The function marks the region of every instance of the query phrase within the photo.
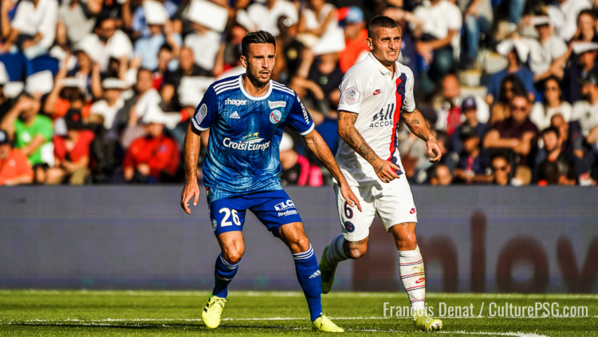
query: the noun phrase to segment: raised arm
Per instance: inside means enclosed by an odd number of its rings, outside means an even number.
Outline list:
[[[430,158],[430,162],[434,163],[440,161],[442,154],[440,148],[437,143],[435,136],[429,128],[425,120],[420,112],[416,109],[411,112],[403,111],[401,115],[405,123],[412,133],[419,137],[421,139],[426,142],[427,153]]]
[[[329,148],[319,133],[315,130],[314,130],[303,137],[307,146],[312,152],[326,167],[337,181],[338,182],[341,193],[350,206],[354,206],[356,205],[361,212],[361,207],[359,201],[350,188],[346,180],[332,154]]]
[[[199,195],[200,193],[197,181],[197,166],[200,150],[200,134],[195,133],[190,123],[186,134],[184,146],[184,157],[185,179],[185,185],[181,195],[181,206],[186,213],[191,214],[191,211],[189,206],[189,202],[193,197],[193,205],[196,206],[199,200]]]

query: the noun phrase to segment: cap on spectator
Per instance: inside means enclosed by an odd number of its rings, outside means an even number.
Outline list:
[[[162,25],[169,19],[169,15],[164,6],[161,2],[151,0],[147,0],[143,2],[143,8],[145,16],[146,23],[149,25]]]
[[[477,104],[474,98],[475,97],[469,96],[463,100],[461,107],[461,111],[463,111],[471,109],[476,110],[477,108]]]
[[[533,25],[536,26],[550,25],[550,20],[548,16],[543,15],[541,16],[534,16],[532,20]]]
[[[513,39],[506,39],[499,43],[496,47],[497,52],[502,55],[507,56],[514,48],[518,57],[521,62],[525,62],[527,60],[529,53],[529,49],[524,43],[519,40]]]
[[[3,85],[9,82],[9,79],[8,74],[4,65],[4,63],[0,62],[0,85]]]
[[[66,113],[64,117],[63,116],[66,126],[67,130],[79,130],[84,128],[84,123],[83,125],[81,111],[78,109],[69,109]]]
[[[149,106],[147,111],[143,117],[142,120],[143,124],[150,124],[154,123],[159,124],[165,124],[167,121],[165,117],[163,112],[158,105],[153,105]]]
[[[573,52],[577,55],[579,55],[586,52],[598,49],[598,43],[590,42],[575,42],[573,45]]]
[[[10,140],[6,131],[0,129],[0,145],[9,144],[10,142]]]
[[[465,124],[466,125],[461,126],[459,137],[462,140],[466,140],[473,137],[477,137],[478,136],[477,132],[475,128],[469,125]]]
[[[363,22],[364,18],[363,12],[360,8],[355,6],[350,6],[352,7],[349,7],[346,15],[343,19],[345,23],[349,24],[354,23],[358,23]]]
[[[589,84],[597,86],[598,84],[598,75],[593,71],[589,71],[581,80],[580,82],[583,84]]]
[[[81,85],[81,81],[78,79],[74,77],[66,77],[68,78],[64,78],[61,82],[62,86],[66,88],[79,88]]]
[[[125,82],[117,78],[106,78],[106,79],[102,81],[102,87],[105,89],[118,89],[122,90],[126,89],[126,85]]]

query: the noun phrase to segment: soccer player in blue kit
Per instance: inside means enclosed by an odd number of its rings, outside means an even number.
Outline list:
[[[221,250],[215,265],[215,286],[202,314],[202,320],[208,328],[218,328],[228,293],[227,287],[236,273],[245,249],[242,231],[247,210],[251,210],[273,235],[280,238],[290,249],[294,259],[297,277],[307,300],[314,329],[326,332],[343,332],[322,312],[321,299],[321,282],[318,262],[308,238],[304,232],[301,219],[293,202],[282,188],[278,176],[282,169],[279,160],[279,144],[286,124],[303,136],[307,146],[330,171],[338,183],[341,193],[351,205],[360,208],[359,201],[350,189],[331,152],[318,132],[314,130],[312,119],[294,91],[270,79],[275,63],[275,39],[270,33],[263,31],[248,33],[242,40],[242,55],[240,59],[246,70],[246,74],[223,79],[214,83],[209,87],[197,108],[185,138],[185,171],[186,181],[181,197],[181,207],[190,214],[189,202],[198,203],[199,190],[196,173],[200,144],[200,134],[210,128],[207,155],[203,167],[207,197],[212,225]]]

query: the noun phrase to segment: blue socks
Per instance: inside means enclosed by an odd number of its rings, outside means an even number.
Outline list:
[[[295,262],[297,277],[305,295],[310,312],[311,322],[315,321],[318,317],[322,315],[321,294],[322,289],[320,273],[318,263],[311,245],[310,245],[309,249],[305,252],[294,254],[293,255]]]
[[[322,315],[321,294],[321,278],[318,263],[311,245],[310,248],[305,252],[294,254],[293,255],[298,280],[302,288],[306,298],[310,312],[311,321],[315,321],[318,317]],[[223,258],[221,253],[216,260],[215,267],[215,284],[212,295],[224,298],[228,296],[228,291],[227,287],[237,272],[239,263],[235,264],[231,264]]]
[[[215,269],[215,286],[213,290],[212,295],[224,298],[226,298],[228,294],[228,290],[227,288],[232,279],[237,272],[239,263],[235,264],[232,264],[226,261],[221,253],[216,260]]]

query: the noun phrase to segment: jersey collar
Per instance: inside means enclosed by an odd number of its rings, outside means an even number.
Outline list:
[[[243,81],[242,79],[244,74],[240,74],[238,78],[239,85],[242,92],[249,99],[257,101],[267,99],[270,95],[272,91],[273,86],[272,84],[272,80],[269,81],[268,86],[268,91],[262,96],[256,97],[249,94],[245,89],[243,85]]]
[[[383,65],[382,65],[380,61],[375,58],[371,52],[370,52],[367,57],[371,63],[373,63],[374,67],[379,70],[381,74],[385,76],[389,76],[391,79],[399,76],[400,74],[400,70],[397,64],[398,62],[399,61],[395,62],[395,72],[394,74]]]

